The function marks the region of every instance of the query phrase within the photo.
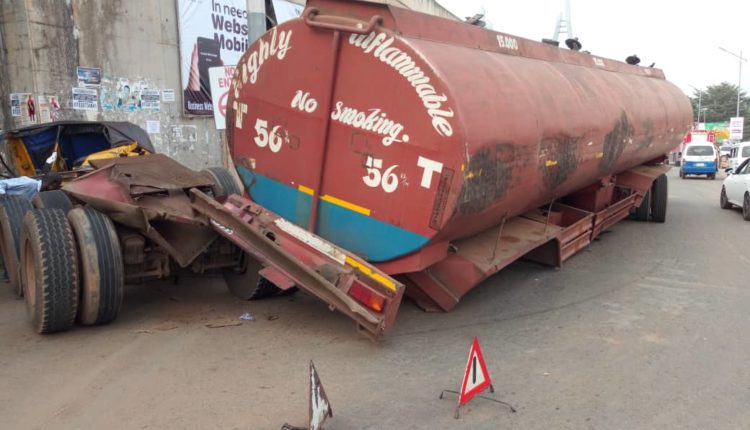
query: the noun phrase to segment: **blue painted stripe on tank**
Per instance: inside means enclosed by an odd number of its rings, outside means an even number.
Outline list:
[[[319,213],[316,233],[327,240],[372,262],[378,262],[390,260],[418,250],[427,244],[428,238],[321,199],[319,206]],[[308,226],[311,203],[311,196],[292,187],[240,166],[237,170],[254,201],[292,222],[304,228]]]
[[[400,256],[416,251],[426,245],[429,239],[409,231],[322,200],[319,211],[317,234],[349,251],[354,253],[371,262],[387,261]]]
[[[311,208],[312,200],[312,196],[280,182],[267,177],[263,175],[251,172],[249,169],[239,166],[237,170],[251,197],[254,201],[286,219],[303,228],[307,228],[309,221],[309,215]]]

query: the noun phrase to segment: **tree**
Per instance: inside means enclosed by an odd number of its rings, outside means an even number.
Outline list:
[[[701,109],[706,109],[705,114],[705,121],[703,112],[701,113],[699,122],[723,122],[728,122],[730,118],[736,116],[737,98],[737,86],[723,81],[721,84],[708,86],[700,95]],[[740,116],[744,113],[750,105],[750,100],[743,89],[740,93]],[[699,100],[699,91],[696,90],[691,98],[694,115],[697,115]]]

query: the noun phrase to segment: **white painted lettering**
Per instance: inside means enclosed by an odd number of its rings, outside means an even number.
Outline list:
[[[239,103],[236,101],[234,101],[233,106],[235,113],[235,128],[239,129],[243,129],[243,122],[244,114],[246,114],[248,110],[247,104],[243,103]]]
[[[292,30],[286,30],[279,32],[275,26],[271,32],[271,40],[266,42],[267,36],[261,37],[256,44],[256,49],[248,55],[246,63],[243,67],[243,84],[244,82],[244,73],[248,73],[250,84],[256,84],[258,74],[264,63],[271,58],[275,57],[279,60],[283,60],[287,53],[291,48],[290,44],[292,35]]]
[[[421,181],[421,187],[429,189],[431,186],[431,181],[434,173],[441,174],[443,167],[443,163],[428,159],[424,157],[420,156],[417,163],[419,167],[423,168],[423,173]]]
[[[302,90],[298,90],[295,95],[291,103],[291,107],[310,113],[314,112],[318,108],[318,101],[310,96],[309,92],[303,92]]]
[[[403,133],[404,129],[403,125],[388,118],[386,113],[379,109],[370,109],[367,111],[362,111],[349,107],[344,106],[343,101],[338,101],[330,117],[333,120],[352,127],[371,132],[384,136],[382,140],[383,145],[389,146],[394,142],[409,142],[409,136]]]
[[[453,129],[449,119],[453,117],[454,113],[451,108],[444,107],[442,103],[447,102],[447,95],[438,93],[430,79],[420,67],[416,66],[414,59],[400,48],[393,45],[395,41],[394,37],[390,37],[382,32],[377,34],[373,32],[366,36],[352,34],[349,39],[349,43],[354,46],[363,49],[364,52],[372,55],[395,70],[410,83],[416,92],[431,119],[431,124],[438,134],[444,137],[449,137],[453,135]],[[517,47],[517,40],[508,37],[508,45]]]

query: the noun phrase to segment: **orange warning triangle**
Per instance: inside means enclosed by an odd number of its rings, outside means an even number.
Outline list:
[[[320,430],[326,418],[333,416],[331,407],[326,394],[314,365],[311,359],[310,364],[310,394],[309,417],[309,430]]]
[[[484,360],[478,340],[475,336],[472,343],[466,368],[459,396],[458,403],[459,407],[464,405],[473,397],[487,388],[491,386],[491,379]]]

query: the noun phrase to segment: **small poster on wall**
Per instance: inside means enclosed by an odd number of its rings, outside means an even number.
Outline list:
[[[140,97],[141,109],[149,110],[160,111],[160,94],[159,90],[151,90],[145,89],[141,91]]]
[[[77,67],[77,72],[78,84],[83,87],[90,88],[97,88],[101,86],[102,78],[102,68],[79,67],[81,66]]]
[[[94,111],[98,111],[98,104],[97,89],[81,88],[74,87],[72,90],[72,99],[73,97],[72,105],[73,109],[77,110]]]

